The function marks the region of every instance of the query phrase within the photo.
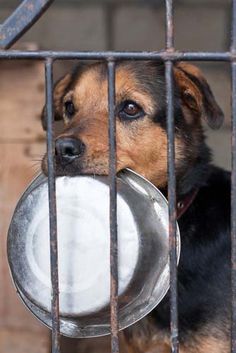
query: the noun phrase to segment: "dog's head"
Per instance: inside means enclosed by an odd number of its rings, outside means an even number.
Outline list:
[[[165,72],[163,63],[145,62],[126,62],[117,63],[115,83],[116,99],[115,111],[116,115],[117,143],[117,171],[128,167],[144,176],[159,187],[165,187],[167,182],[167,132],[165,86]],[[106,63],[97,63],[93,64],[80,65],[72,74],[68,74],[58,81],[54,89],[55,120],[64,120],[65,127],[63,133],[56,137],[56,175],[94,174],[107,175],[109,166],[108,159],[109,148],[108,133],[108,93],[107,72]],[[206,120],[211,127],[215,128],[221,125],[223,118],[222,112],[215,100],[207,82],[199,70],[190,64],[179,63],[174,66],[174,87],[175,143],[177,176],[182,175],[197,162],[204,139],[202,128],[202,119]],[[42,165],[43,172],[47,173],[46,159],[44,157]],[[46,129],[46,121],[43,114],[43,124]]]

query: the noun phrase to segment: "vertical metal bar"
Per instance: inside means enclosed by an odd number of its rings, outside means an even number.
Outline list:
[[[231,297],[232,303],[231,326],[231,352],[236,353],[236,62],[232,60],[231,67],[231,76],[232,88],[231,96],[232,114],[232,131],[231,140],[232,148],[231,152],[232,156],[231,193]],[[231,52],[234,53],[236,52],[236,0],[232,0],[232,22],[231,26],[232,30],[231,37]]]
[[[173,50],[174,46],[174,33],[173,14],[173,0],[166,0],[166,49],[169,50]]]
[[[174,132],[174,122],[173,99],[173,63],[168,61],[165,65],[166,67],[166,93],[167,115],[168,148],[168,193],[169,215],[169,245],[170,267],[170,320],[172,351],[172,353],[178,353],[178,319],[177,288],[177,262],[176,239],[176,187],[175,164],[175,155]]]
[[[50,240],[50,261],[51,271],[52,293],[51,307],[52,323],[52,353],[60,353],[60,334],[59,311],[59,292],[58,269],[58,258],[57,235],[57,225],[56,202],[55,170],[54,165],[55,143],[54,144],[53,103],[53,73],[52,60],[47,58],[45,65],[46,91],[46,101],[47,123],[47,151],[48,173],[48,185],[49,207]]]
[[[118,252],[117,229],[117,194],[116,171],[116,132],[115,109],[115,63],[112,61],[108,61],[108,100],[109,122],[109,169],[110,191],[110,298],[111,320],[111,353],[119,353],[118,327]]]
[[[176,187],[175,164],[174,116],[174,103],[173,99],[174,95],[173,74],[173,63],[170,61],[166,61],[165,66],[166,94],[167,118],[168,153],[168,192],[169,214],[169,245],[170,267],[170,323],[171,337],[172,353],[177,353],[179,348],[178,333],[178,315],[177,270],[176,229]],[[173,4],[172,0],[166,0],[166,51],[174,51],[174,37],[173,14]]]
[[[232,10],[231,27],[231,52],[236,52],[236,1],[234,0],[232,0]]]
[[[231,329],[231,352],[236,353],[236,64],[234,61],[231,65],[232,75],[232,139],[232,164],[231,187],[231,263],[232,267],[231,272],[232,308],[232,314],[231,318],[232,322]]]

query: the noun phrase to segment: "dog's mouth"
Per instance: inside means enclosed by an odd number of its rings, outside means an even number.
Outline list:
[[[55,176],[67,176],[71,177],[81,175],[109,175],[109,165],[108,160],[103,160],[93,161],[87,160],[83,158],[72,158],[69,160],[62,160],[55,155]],[[42,161],[41,168],[43,173],[48,177],[48,170],[47,155],[45,155]]]

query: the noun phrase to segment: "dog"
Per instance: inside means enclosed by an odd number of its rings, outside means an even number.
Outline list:
[[[178,218],[182,245],[182,250],[178,270],[178,279],[179,339],[180,353],[230,353],[231,300],[230,287],[230,173],[212,165],[210,148],[206,145],[203,126],[203,119],[212,128],[219,128],[223,121],[223,115],[206,80],[200,70],[191,64],[181,62],[175,63],[173,68],[174,84],[175,150],[176,190],[178,204],[187,203]],[[116,63],[116,99],[115,109],[117,137],[117,171],[130,168],[148,179],[166,195],[168,182],[167,161],[167,128],[166,109],[165,68],[163,63],[147,61],[142,62],[122,61]],[[57,136],[55,143],[56,176],[67,175],[90,174],[107,175],[109,167],[108,126],[108,87],[106,63],[80,64],[73,72],[66,75],[55,84],[54,93],[55,120],[64,120],[64,131]],[[123,331],[128,353],[171,353],[171,348],[169,327],[170,321],[169,294],[145,319]],[[42,161],[42,171],[47,174],[46,155]],[[43,113],[42,119],[45,130],[47,122]]]

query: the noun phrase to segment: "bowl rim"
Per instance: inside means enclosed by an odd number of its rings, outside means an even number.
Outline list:
[[[29,311],[41,322],[49,328],[51,329],[50,320],[51,322],[51,312],[46,310],[45,310],[29,299],[27,295],[18,283],[15,275],[12,269],[13,265],[10,253],[11,249],[10,241],[11,231],[12,226],[16,212],[20,207],[21,205],[31,192],[44,183],[48,183],[48,178],[44,174],[40,173],[32,180],[25,190],[21,195],[18,201],[12,216],[8,231],[7,244],[7,249],[8,265],[12,281],[17,290],[17,293],[21,300]],[[168,256],[168,260],[165,265],[165,269],[168,273],[167,277],[168,281],[168,284],[162,294],[158,299],[158,303],[153,302],[151,306],[148,305],[149,301],[147,303],[148,310],[134,318],[134,315],[132,315],[133,319],[131,323],[128,323],[119,327],[119,331],[124,329],[136,323],[150,313],[163,299],[167,293],[169,289],[170,285],[170,263],[169,259],[170,249],[169,247]],[[125,168],[117,173],[117,178],[121,178],[123,181],[122,176],[132,175],[141,180],[157,193],[160,198],[166,203],[168,209],[168,202],[166,198],[156,186],[143,176],[129,168]],[[181,249],[181,241],[179,227],[176,219],[176,233],[177,265],[178,265],[180,259]],[[79,338],[88,337],[96,337],[105,336],[110,334],[110,332],[98,333],[97,335],[96,333],[87,335],[76,336],[68,334],[65,332],[61,332],[62,335],[69,337],[75,337]],[[41,317],[39,311],[43,311],[50,318],[46,321]],[[60,315],[60,322],[65,319],[67,321],[75,318],[70,318]],[[103,176],[95,176],[94,180],[95,179],[108,178],[108,176]],[[77,177],[94,177],[91,175],[78,175]],[[34,306],[36,310],[34,312],[31,306]],[[167,229],[167,235],[169,240],[169,232]],[[31,305],[30,304],[30,308],[26,301],[29,301]],[[110,326],[108,324],[108,331],[110,330]],[[109,183],[106,183],[108,187],[109,187]],[[170,218],[167,216],[168,222]],[[101,325],[102,329],[105,325]],[[57,177],[55,177],[56,182]],[[96,326],[95,329],[96,332]]]

